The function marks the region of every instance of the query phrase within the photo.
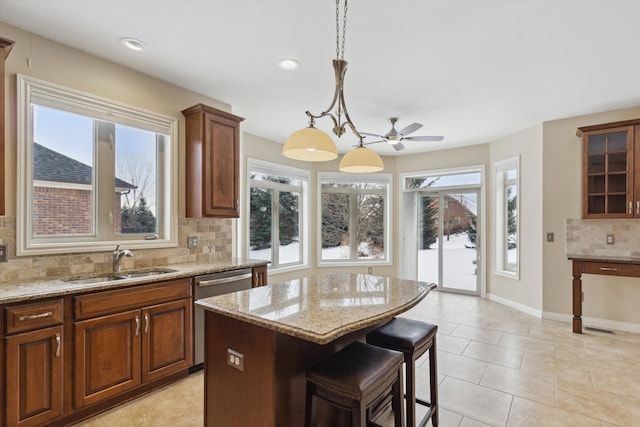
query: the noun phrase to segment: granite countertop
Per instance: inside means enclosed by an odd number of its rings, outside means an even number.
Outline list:
[[[640,264],[640,257],[624,256],[595,255],[573,254],[565,254],[569,260],[583,261],[596,262],[611,262],[625,264]]]
[[[418,281],[395,279],[387,277],[348,273],[327,273],[213,297],[197,300],[195,305],[203,309],[230,317],[319,344],[325,344],[351,332],[386,321],[414,306],[424,298],[437,285]]]
[[[267,265],[269,261],[237,258],[231,258],[210,263],[198,263],[174,264],[155,268],[171,269],[176,271],[146,277],[122,279],[96,283],[86,284],[71,283],[60,279],[52,279],[35,282],[13,283],[0,284],[0,304],[4,304],[27,301],[44,298],[95,291],[115,289],[129,286],[146,284],[161,281],[192,277],[198,275],[258,266]],[[120,273],[126,274],[127,270]]]

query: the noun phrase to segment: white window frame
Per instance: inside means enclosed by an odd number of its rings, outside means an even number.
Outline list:
[[[500,161],[494,163],[494,210],[495,214],[494,243],[495,247],[494,256],[494,272],[495,274],[519,280],[521,236],[520,229],[520,203],[522,199],[521,187],[520,183],[521,181],[520,156],[510,158]],[[516,262],[515,271],[507,268],[508,248],[508,216],[507,187],[515,185],[517,189],[516,198]],[[507,172],[515,169],[517,172],[517,177],[513,179],[507,179]]]
[[[317,182],[317,266],[333,266],[392,265],[392,241],[391,237],[392,211],[393,202],[392,197],[393,178],[392,174],[381,173],[369,174],[359,174],[335,172],[319,172]],[[327,181],[349,183],[381,183],[386,185],[386,190],[381,190],[385,194],[384,223],[384,245],[385,257],[381,259],[353,259],[353,252],[350,259],[346,260],[322,260],[322,183]],[[376,190],[362,190],[361,193],[371,194],[376,192]],[[350,212],[350,221],[355,222],[355,212]],[[358,228],[350,226],[350,232]],[[355,242],[358,239],[350,239]]]
[[[278,212],[278,205],[279,201],[275,196],[272,200],[272,262],[267,266],[271,274],[297,270],[309,267],[309,190],[310,172],[305,170],[252,158],[247,158],[246,186],[247,190],[245,204],[247,211],[245,229],[245,255],[250,258],[250,203],[252,182],[251,177],[251,172],[260,172],[273,175],[277,175],[302,180],[300,187],[266,181],[255,181],[257,187],[273,189],[277,191],[300,191],[299,218],[299,236],[300,262],[279,265],[279,216],[273,214]]]
[[[118,245],[130,249],[144,249],[177,247],[178,221],[177,177],[178,163],[178,119],[123,104],[115,101],[18,74],[17,80],[17,201],[16,252],[18,256],[101,251],[112,250]],[[80,114],[106,121],[135,127],[170,136],[167,148],[158,161],[162,172],[158,178],[163,185],[164,191],[157,205],[158,219],[158,239],[149,240],[140,235],[132,236],[125,236],[121,239],[100,240],[97,235],[50,238],[34,238],[31,234],[31,215],[33,166],[31,161],[33,156],[33,115],[32,102],[48,107]],[[98,220],[94,218],[95,226],[100,227]]]

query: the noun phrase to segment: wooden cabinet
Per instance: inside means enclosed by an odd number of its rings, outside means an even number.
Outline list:
[[[578,135],[582,137],[583,175],[582,185],[583,193],[583,218],[627,218],[640,217],[640,119],[578,128]]]
[[[5,60],[13,48],[14,42],[8,39],[2,38],[0,36],[0,164],[3,172],[0,175],[0,216],[5,214],[5,162]]]
[[[252,268],[252,287],[256,287],[263,286],[267,285],[267,265],[257,266]]]
[[[185,279],[121,290],[107,291],[75,297],[75,313],[77,321],[74,326],[75,340],[74,405],[77,409],[129,391],[141,385],[181,371],[186,371],[193,363],[191,280]]]
[[[181,112],[186,117],[186,216],[198,218],[203,217],[216,217],[239,218],[239,153],[240,137],[239,126],[243,118],[202,104],[198,104]]]
[[[63,304],[61,299],[56,300],[5,307],[6,325],[5,349],[6,359],[6,427],[21,426],[40,426],[63,415],[63,375],[64,363],[62,314]]]
[[[83,321],[75,323],[75,332],[74,407],[79,408],[125,392],[134,388],[140,384],[140,323],[139,310],[135,310]]]

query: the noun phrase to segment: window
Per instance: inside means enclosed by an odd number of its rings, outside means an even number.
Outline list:
[[[249,159],[248,166],[250,192],[249,197],[249,212],[248,253],[250,258],[271,261],[270,269],[307,265],[306,242],[306,224],[308,176],[308,172],[280,165]]]
[[[514,157],[494,164],[495,178],[495,184],[496,240],[495,256],[496,264],[496,272],[519,278],[519,197],[519,157]]]
[[[17,254],[24,255],[113,249],[118,244],[131,248],[176,246],[176,232],[177,202],[175,189],[176,153],[177,123],[175,119],[138,110],[107,100],[23,76],[18,76],[19,97],[18,102],[18,201]]]
[[[321,220],[319,227],[319,256],[321,264],[344,263],[388,263],[390,259],[388,242],[390,217],[390,196],[391,176],[387,174],[359,175],[328,173],[319,173],[320,194],[319,207]]]

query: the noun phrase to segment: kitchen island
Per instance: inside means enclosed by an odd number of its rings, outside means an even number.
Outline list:
[[[196,301],[196,306],[205,310],[205,426],[301,426],[304,420],[305,369],[353,341],[363,338],[366,333],[419,303],[435,285],[422,282],[377,276],[346,273],[328,273]]]

